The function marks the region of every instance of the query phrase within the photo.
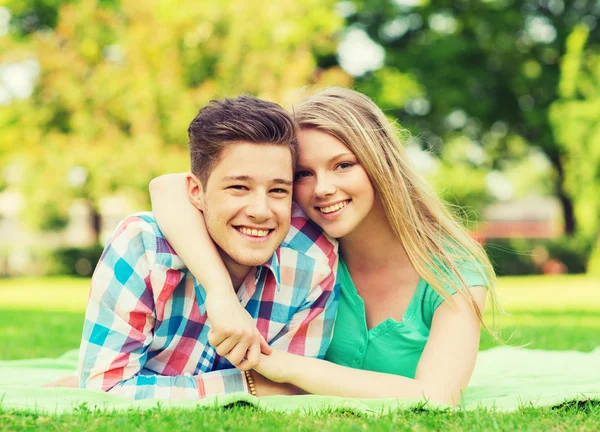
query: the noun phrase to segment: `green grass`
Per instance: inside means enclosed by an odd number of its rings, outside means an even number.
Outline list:
[[[192,430],[201,431],[224,430],[261,431],[335,430],[422,431],[428,430],[459,431],[484,430],[597,431],[600,423],[600,404],[588,403],[579,406],[566,406],[544,410],[527,408],[511,413],[501,414],[488,410],[480,410],[472,412],[452,411],[428,411],[422,410],[399,411],[370,416],[362,416],[342,411],[325,411],[309,414],[293,414],[267,413],[252,407],[242,405],[221,409],[164,409],[158,408],[145,411],[112,412],[92,411],[83,408],[72,414],[60,415],[41,415],[29,412],[0,412],[0,431],[25,430],[74,430],[99,431],[142,430],[147,431]]]
[[[360,430],[364,429],[395,430],[600,430],[600,403],[592,401],[584,404],[570,404],[553,408],[539,408],[525,407],[513,413],[501,413],[483,409],[472,411],[401,411],[372,416],[361,416],[341,411],[283,415],[276,413],[267,413],[245,405],[238,405],[224,409],[155,409],[147,411],[108,412],[92,411],[83,407],[73,414],[47,415],[25,411],[0,409],[0,430],[151,430],[191,429],[196,430]],[[508,344],[542,349],[590,351],[600,345],[600,280],[579,276],[502,278],[497,289],[504,308],[509,314],[498,317],[498,326],[505,338],[511,337]],[[78,346],[88,292],[89,280],[70,278],[23,279],[0,279],[0,360],[40,357],[55,357]],[[481,349],[488,349],[496,344],[491,337],[483,332]]]

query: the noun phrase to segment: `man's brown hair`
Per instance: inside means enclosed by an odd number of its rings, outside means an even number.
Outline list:
[[[200,110],[189,126],[188,130],[191,165],[191,170],[205,186],[214,165],[219,159],[227,145],[238,142],[274,145],[284,145],[289,147],[292,157],[292,166],[295,170],[297,154],[296,125],[291,116],[278,104],[247,95],[242,95],[235,98],[227,98],[223,100],[213,100]]]

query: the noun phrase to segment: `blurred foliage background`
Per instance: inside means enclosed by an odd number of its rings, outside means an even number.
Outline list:
[[[38,268],[48,272],[90,274],[104,232],[115,226],[105,216],[106,198],[123,198],[132,210],[148,209],[147,182],[162,173],[188,170],[187,127],[199,108],[211,99],[248,93],[292,107],[309,86],[350,86],[371,96],[387,115],[411,132],[405,146],[417,166],[446,200],[463,208],[471,230],[483,238],[500,274],[524,274],[557,271],[600,273],[600,31],[600,0],[297,0],[293,2],[234,1],[104,0],[0,0],[0,194],[23,197],[18,219],[34,232],[63,233],[72,222],[74,203],[86,206],[92,239],[84,245],[55,240],[29,242],[28,263],[52,262]],[[494,214],[485,211],[494,205],[513,202],[513,210],[542,198],[555,201],[557,234],[531,236],[521,233],[497,239],[485,234],[482,223],[511,207],[497,207]],[[15,244],[0,244],[0,252],[9,267]]]

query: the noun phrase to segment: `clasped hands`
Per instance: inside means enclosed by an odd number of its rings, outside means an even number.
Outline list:
[[[239,300],[233,293],[212,293],[206,297],[206,310],[212,326],[208,334],[208,341],[216,350],[219,355],[226,358],[233,366],[242,371],[253,369],[260,374],[274,382],[283,383],[288,381],[284,371],[285,353],[271,348],[258,330],[254,321],[247,311],[240,305]]]

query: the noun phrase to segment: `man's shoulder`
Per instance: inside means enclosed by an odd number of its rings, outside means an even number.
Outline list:
[[[111,237],[111,243],[114,243],[116,238],[120,238],[120,242],[136,242],[143,248],[143,252],[151,258],[152,263],[179,270],[184,269],[184,264],[163,235],[155,218],[151,212],[139,212],[130,215],[123,219],[118,225]]]
[[[292,208],[292,216],[290,229],[280,247],[290,249],[319,260],[328,260],[333,256],[337,255],[338,245],[337,241],[323,232],[320,227],[310,220],[295,202]]]

